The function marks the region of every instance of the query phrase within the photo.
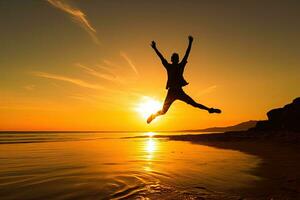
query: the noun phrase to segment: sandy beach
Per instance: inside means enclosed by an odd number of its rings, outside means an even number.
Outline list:
[[[171,140],[190,141],[192,143],[211,146],[216,148],[236,150],[260,157],[262,159],[262,163],[255,168],[252,173],[257,176],[262,177],[262,180],[253,187],[239,191],[242,199],[300,199],[300,164],[299,160],[300,158],[299,149],[300,145],[296,140],[285,142],[277,142],[284,140],[281,138],[274,138],[271,140],[261,138],[243,139],[236,137],[227,137],[226,133],[220,133],[222,134],[210,135],[191,135],[169,136],[168,138]]]

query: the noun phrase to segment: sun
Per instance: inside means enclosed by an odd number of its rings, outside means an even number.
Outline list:
[[[161,109],[162,107],[162,103],[150,97],[144,97],[141,102],[137,105],[136,110],[144,119],[147,119],[151,114],[155,113]]]

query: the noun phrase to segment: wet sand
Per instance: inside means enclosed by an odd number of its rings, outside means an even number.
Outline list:
[[[238,191],[238,195],[243,199],[300,199],[300,148],[298,137],[287,137],[291,133],[280,134],[280,136],[273,137],[269,136],[258,137],[251,135],[247,135],[241,132],[242,133],[230,133],[226,135],[228,133],[222,133],[214,135],[190,135],[168,136],[169,140],[188,141],[195,143],[225,149],[237,150],[242,152],[260,157],[262,159],[262,163],[251,173],[262,178],[254,187],[252,187]]]

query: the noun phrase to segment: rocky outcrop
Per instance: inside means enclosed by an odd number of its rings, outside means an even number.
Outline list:
[[[278,108],[270,110],[267,114],[268,120],[260,121],[258,121],[255,127],[249,129],[249,131],[282,131],[280,130],[289,131],[293,131],[300,132],[300,97],[299,97],[295,99],[294,99],[292,103],[288,104],[281,108]]]

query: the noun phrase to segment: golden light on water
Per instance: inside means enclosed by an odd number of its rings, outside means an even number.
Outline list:
[[[156,149],[156,142],[153,140],[155,139],[149,138],[147,142],[146,149],[146,150],[149,154],[153,153]]]
[[[153,167],[152,162],[154,155],[155,151],[157,150],[157,146],[156,139],[149,137],[148,141],[147,139],[145,145],[146,160],[147,162],[145,166],[144,165],[144,170],[149,172],[153,170],[152,167]]]
[[[138,105],[137,104],[136,111],[145,119],[147,119],[151,114],[155,113],[162,108],[162,103],[150,97],[144,97]]]

